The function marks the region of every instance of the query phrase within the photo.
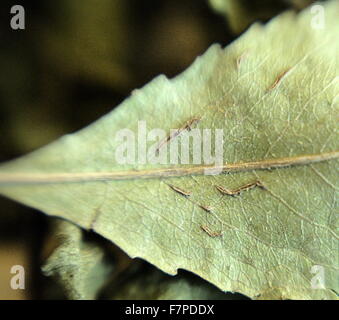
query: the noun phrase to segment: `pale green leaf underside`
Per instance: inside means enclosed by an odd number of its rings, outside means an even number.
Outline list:
[[[13,185],[0,184],[0,193],[50,214],[65,218],[87,229],[91,228],[119,246],[131,256],[144,258],[165,272],[175,274],[178,268],[186,269],[197,274],[226,291],[240,292],[250,297],[315,298],[335,298],[338,291],[338,241],[336,212],[337,200],[338,159],[309,165],[266,171],[251,171],[226,175],[178,177],[174,178],[120,181],[104,181],[81,183]],[[298,16],[289,12],[276,18],[264,27],[258,24],[253,25],[245,34],[225,49],[215,44],[186,71],[172,80],[160,76],[140,90],[136,91],[114,111],[76,134],[66,136],[50,145],[16,161],[1,166],[0,173],[57,173],[108,172],[135,169],[151,169],[163,167],[159,165],[122,166],[115,162],[115,133],[123,127],[137,132],[137,120],[146,120],[148,129],[161,128],[168,130],[179,127],[189,119],[203,117],[197,128],[224,128],[224,162],[235,163],[339,151],[337,134],[338,96],[338,1],[331,1],[325,7],[325,29],[312,29],[312,15],[308,9]],[[234,188],[259,179],[267,189],[254,188],[238,197],[223,196],[216,190],[215,185]],[[314,275],[310,272],[313,265],[324,266],[326,289],[311,289],[311,280]],[[188,199],[172,190],[167,183],[192,192],[192,196]],[[213,232],[222,231],[222,237],[211,237],[200,228],[207,225]],[[213,212],[209,213],[200,208],[199,204],[213,206]],[[276,82],[288,70],[287,74]]]

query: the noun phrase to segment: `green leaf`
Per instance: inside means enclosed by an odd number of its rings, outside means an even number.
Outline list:
[[[288,5],[296,9],[304,8],[311,4],[315,0],[263,0],[259,1],[247,0],[209,0],[210,6],[217,12],[225,16],[232,31],[237,34],[242,32],[252,23],[259,20],[266,20],[276,15],[280,12],[286,9]]]
[[[55,232],[59,241],[59,245],[48,259],[42,269],[45,275],[55,277],[62,286],[69,299],[92,299],[96,298],[100,290],[103,286],[114,269],[113,262],[108,258],[104,248],[94,241],[90,239],[85,239],[83,230],[68,222],[64,221],[57,221],[55,228]]]
[[[338,111],[338,43],[337,38],[339,1],[331,1],[325,5],[325,28],[319,29],[314,23],[314,16],[308,9],[297,16],[290,12],[277,17],[264,27],[258,24],[253,25],[245,34],[224,50],[215,44],[186,71],[172,80],[160,75],[141,90],[137,90],[116,109],[90,126],[73,135],[69,135],[29,155],[0,167],[0,193],[51,215],[67,219],[86,229],[91,229],[115,243],[132,257],[141,257],[169,274],[176,274],[178,268],[189,270],[225,291],[239,292],[253,298],[334,299],[338,290],[338,238],[335,211],[337,205],[338,155],[337,117]],[[171,128],[182,128],[187,122],[199,118],[196,129],[223,129],[224,137],[222,175],[204,175],[207,166],[194,164],[166,165],[148,163],[124,165],[118,163],[115,153],[120,144],[115,138],[120,129],[129,128],[133,133],[138,133],[138,120],[146,120],[148,130],[160,127],[169,133]],[[241,195],[235,197],[219,192],[226,189],[239,191]],[[320,279],[323,289],[314,285],[314,281]],[[180,191],[190,192],[191,196],[184,196]],[[188,134],[184,129],[179,140]],[[147,148],[155,142],[148,141]]]

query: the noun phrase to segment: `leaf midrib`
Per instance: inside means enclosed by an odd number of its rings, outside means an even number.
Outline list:
[[[280,158],[256,161],[248,162],[241,162],[230,164],[226,163],[220,166],[209,165],[162,168],[143,170],[132,170],[105,172],[73,172],[51,173],[0,173],[0,185],[15,184],[45,184],[66,183],[87,182],[104,181],[121,180],[165,178],[209,174],[209,175],[225,173],[241,172],[255,170],[268,170],[295,166],[308,165],[314,163],[332,160],[339,158],[339,151],[332,151],[323,153]]]

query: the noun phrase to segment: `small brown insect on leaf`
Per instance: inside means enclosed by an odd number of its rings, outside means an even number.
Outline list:
[[[183,130],[188,130],[189,132],[192,128],[194,126],[200,122],[201,118],[194,118],[190,120],[185,124],[185,127],[184,125]]]
[[[91,222],[89,228],[89,230],[94,230],[95,225],[99,216],[101,213],[101,212],[100,208],[96,208],[94,211],[94,217]]]
[[[201,225],[200,228],[211,237],[214,238],[214,237],[218,237],[222,236],[222,233],[220,232],[216,232],[212,231],[209,227],[205,225]]]
[[[267,91],[270,91],[276,88],[290,71],[291,71],[292,68],[290,67],[279,75],[278,76],[273,84],[269,87]]]
[[[207,212],[211,212],[213,208],[209,206],[198,204],[200,205],[198,206]]]
[[[239,69],[243,61],[248,57],[249,53],[250,52],[246,51],[240,55],[236,60],[236,64],[238,70]]]
[[[187,197],[191,196],[192,192],[186,191],[173,185],[169,185],[171,189],[172,189],[178,193],[186,197]]]
[[[243,185],[238,188],[231,190],[232,189],[227,189],[221,186],[216,186],[217,190],[224,195],[235,196],[239,195],[241,192],[249,190],[254,188],[257,187],[264,189],[265,189],[264,185],[258,180],[257,181]]]
[[[194,125],[195,125],[200,122],[201,118],[192,118],[192,119],[188,121],[180,128],[173,132],[162,141],[160,142],[155,151],[156,155],[159,155],[160,149],[167,143],[168,143],[175,138],[185,131],[190,131]]]

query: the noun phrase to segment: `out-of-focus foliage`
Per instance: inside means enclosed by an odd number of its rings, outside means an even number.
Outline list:
[[[115,284],[112,284],[108,291],[104,294],[109,296],[110,299],[121,300],[127,299],[132,300],[144,299],[147,300],[221,300],[242,299],[246,298],[238,294],[224,293],[217,288],[207,282],[196,276],[187,272],[182,272],[175,277],[167,275],[155,268],[150,266],[146,266],[142,264],[137,264],[134,269],[130,270],[125,274],[123,279]]]
[[[62,72],[62,77],[80,78],[110,87],[118,89],[126,89],[133,81],[133,77],[127,65],[129,55],[128,53],[131,45],[126,37],[127,31],[126,2],[119,0],[118,1],[104,0],[99,1],[93,0],[76,0],[72,1],[64,0],[50,3],[50,10],[56,13],[55,18],[61,26],[59,27],[47,25],[47,28],[40,28],[41,32],[41,51],[45,58],[47,63],[51,63]]]
[[[45,265],[42,269],[46,276],[54,276],[60,283],[69,299],[92,299],[96,298],[97,293],[105,283],[114,269],[114,259],[108,255],[107,250],[104,245],[100,245],[96,242],[90,239],[84,239],[84,232],[76,226],[64,221],[58,221],[55,228],[56,240],[59,244],[47,261]]]
[[[229,25],[233,32],[237,34],[243,31],[252,23],[258,20],[267,20],[278,14],[280,12],[288,8],[294,8],[298,10],[305,8],[315,0],[209,0],[211,7],[217,12],[225,16]]]

